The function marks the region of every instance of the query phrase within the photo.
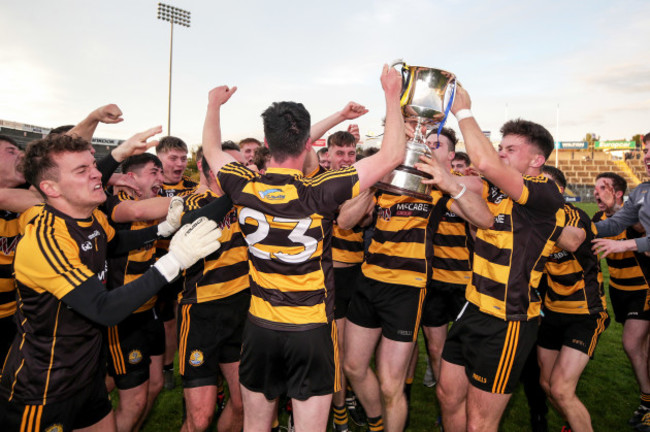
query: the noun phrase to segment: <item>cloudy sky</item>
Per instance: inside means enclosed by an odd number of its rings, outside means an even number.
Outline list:
[[[192,145],[199,144],[208,91],[219,84],[237,85],[239,90],[222,110],[224,139],[238,140],[247,136],[262,137],[260,113],[274,100],[294,100],[304,103],[315,121],[343,107],[350,99],[366,105],[371,111],[358,121],[362,133],[380,133],[384,108],[379,76],[383,64],[402,57],[408,64],[434,67],[454,72],[473,97],[473,110],[483,130],[491,130],[495,139],[503,119],[521,117],[544,124],[558,140],[580,140],[590,131],[606,139],[630,139],[634,134],[650,132],[650,1],[539,1],[415,0],[245,1],[176,0],[167,3],[192,11],[191,28],[175,26],[171,131]],[[160,123],[166,130],[170,24],[156,18],[157,2],[146,0],[57,0],[3,0],[0,6],[0,119],[50,127],[77,122],[97,106],[114,102],[123,109],[125,122],[99,128],[97,136],[123,138]]]

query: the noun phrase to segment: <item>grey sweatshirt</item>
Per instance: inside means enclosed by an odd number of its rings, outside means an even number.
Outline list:
[[[638,186],[633,190],[623,208],[610,217],[603,221],[599,221],[595,225],[598,231],[598,237],[607,237],[617,235],[628,227],[640,221],[646,232],[646,237],[642,237],[635,239],[637,246],[638,252],[645,252],[650,251],[650,196],[650,182],[644,182]]]

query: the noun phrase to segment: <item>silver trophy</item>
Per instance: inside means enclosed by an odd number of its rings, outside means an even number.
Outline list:
[[[401,60],[393,62],[392,66],[401,65],[403,83],[402,87],[401,102],[402,111],[406,121],[417,121],[414,137],[407,142],[405,161],[375,185],[379,189],[398,194],[410,196],[425,200],[431,200],[431,185],[422,184],[422,179],[431,178],[428,174],[416,169],[413,164],[420,162],[421,154],[431,158],[431,152],[425,143],[425,137],[422,133],[422,126],[426,126],[427,130],[434,128],[442,128],[450,111],[455,93],[456,81],[455,75],[443,70],[431,68],[407,65]]]

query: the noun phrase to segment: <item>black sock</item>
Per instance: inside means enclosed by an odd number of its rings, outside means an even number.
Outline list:
[[[372,432],[383,432],[384,430],[383,420],[382,416],[377,416],[379,417],[369,417],[367,418],[368,430]]]

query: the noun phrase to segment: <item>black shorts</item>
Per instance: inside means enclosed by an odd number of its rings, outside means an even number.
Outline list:
[[[650,320],[650,311],[644,311],[648,290],[625,291],[610,287],[609,291],[611,302],[616,322],[623,323],[628,319]]]
[[[66,432],[91,426],[99,422],[111,412],[112,406],[106,388],[103,374],[97,374],[93,382],[65,401],[57,402],[49,402],[45,405],[27,405],[14,400],[10,402],[0,397],[0,429],[4,431],[49,431]]]
[[[353,293],[356,289],[361,273],[361,264],[357,264],[349,267],[334,267],[335,293],[335,303],[334,316],[336,320],[348,317],[347,316],[350,302]]]
[[[0,369],[3,365],[10,347],[17,332],[17,328],[16,324],[14,320],[14,315],[11,316],[0,318]]]
[[[165,286],[159,291],[155,307],[158,315],[163,322],[174,321],[178,295],[183,290],[184,277],[181,276]]]
[[[455,320],[466,301],[465,296],[465,285],[453,284],[430,280],[426,287],[427,291],[421,320],[422,326],[429,327],[439,327],[445,325]]]
[[[389,284],[364,277],[360,277],[358,286],[352,297],[348,313],[348,320],[359,326],[369,328],[382,328],[382,335],[388,339],[404,342],[411,342],[416,340],[420,323],[422,308],[426,294],[426,289],[394,284]]]
[[[338,363],[337,331],[334,323],[303,331],[283,331],[263,328],[247,320],[245,327],[241,361],[239,372],[241,385],[254,392],[263,393],[268,400],[273,400],[285,393],[288,397],[299,400],[306,400],[311,397],[331,394],[339,390],[340,382]]]
[[[156,316],[155,311],[152,309],[132,314],[116,326],[108,327],[106,340],[108,345],[108,374],[114,378],[117,389],[125,390],[133,388],[149,380],[150,357],[163,355],[165,350],[165,337],[163,321]]]
[[[233,363],[240,360],[243,330],[250,304],[250,290],[246,289],[229,297],[202,303],[179,305],[177,326],[179,339],[179,367],[184,388],[198,387],[217,384],[220,363]]]
[[[546,349],[559,351],[562,346],[567,346],[583,352],[592,358],[600,336],[609,325],[610,319],[606,311],[593,314],[586,315],[558,313],[545,309],[539,332],[537,345]]]
[[[535,344],[539,324],[537,318],[530,321],[506,321],[482,312],[474,304],[467,302],[457,319],[451,326],[443,351],[442,357],[445,361],[465,367],[465,371],[471,385],[485,391],[498,394],[511,394],[516,387],[528,356]]]

